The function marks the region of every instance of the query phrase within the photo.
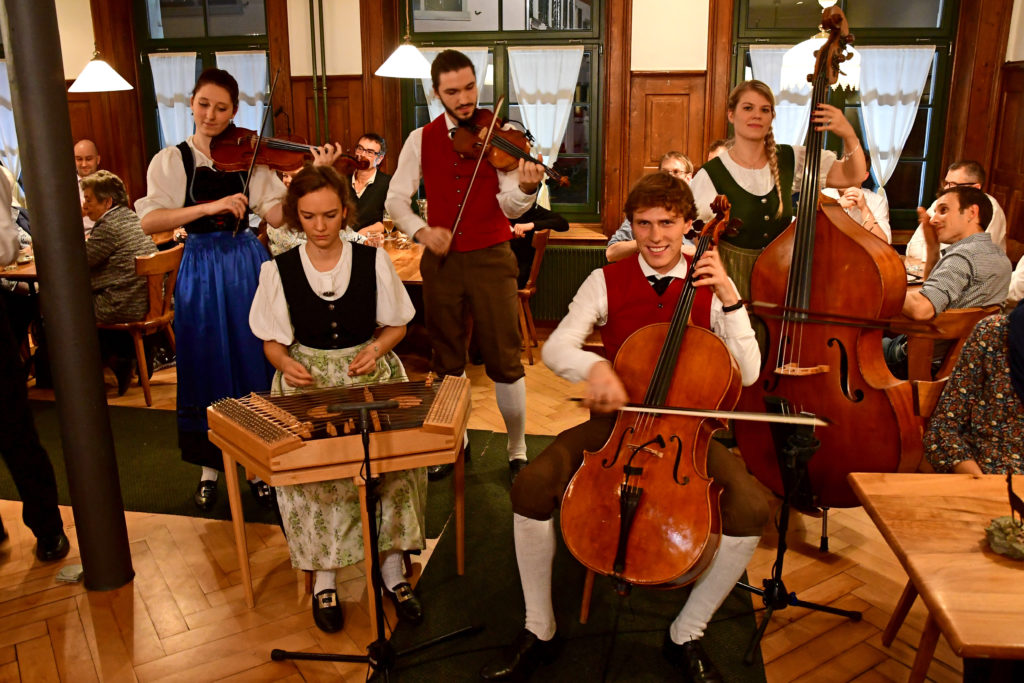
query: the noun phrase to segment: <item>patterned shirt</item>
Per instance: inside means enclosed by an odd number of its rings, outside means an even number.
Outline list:
[[[937,315],[948,308],[964,308],[1003,303],[1009,286],[1011,265],[1005,253],[992,240],[987,233],[976,233],[964,238],[942,251],[942,255],[921,287],[920,293],[931,302]]]
[[[1009,466],[1017,474],[1024,474],[1024,406],[1011,384],[1008,357],[1009,323],[1007,316],[997,315],[983,319],[968,338],[954,371],[945,387],[924,435],[924,455],[938,472],[949,472],[960,462],[973,459],[985,473],[1004,473]]]

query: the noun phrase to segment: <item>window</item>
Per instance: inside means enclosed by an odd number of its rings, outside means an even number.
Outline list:
[[[151,55],[195,53],[195,73],[185,93],[178,92],[185,86],[176,86],[175,97],[182,97],[186,103],[196,77],[206,68],[218,65],[217,53],[249,53],[255,51],[267,54],[268,47],[265,4],[264,0],[135,0],[136,33],[142,67],[140,71],[140,87],[147,152],[151,157],[167,143],[162,133],[161,120],[166,121],[166,112],[159,112]],[[245,92],[244,75],[233,73]],[[266,83],[251,87],[266,93]],[[167,102],[167,95],[161,95],[161,101]]]
[[[935,45],[935,53],[913,126],[896,167],[885,188],[890,207],[891,224],[895,230],[912,230],[917,226],[916,207],[930,204],[945,170],[940,168],[952,62],[950,55],[955,36],[958,3],[945,0],[924,0],[894,4],[889,0],[839,0],[838,6],[844,10],[851,31],[856,37],[855,47],[915,45]],[[750,77],[750,45],[793,45],[810,37],[821,18],[821,9],[816,2],[792,0],[737,0],[737,19],[735,24],[736,60],[734,64],[734,84]],[[864,137],[860,119],[861,92],[832,90],[830,103],[844,111],[863,141]],[[827,148],[840,152],[843,144],[833,134],[826,135]]]
[[[601,60],[604,34],[599,24],[602,8],[599,0],[409,0],[413,23],[412,40],[426,50],[456,49],[488,46],[487,68],[480,94],[479,106],[489,108],[503,95],[507,101],[499,115],[504,119],[523,123],[510,75],[508,48],[519,46],[561,46],[578,43],[583,46],[583,57],[576,83],[572,109],[554,169],[571,180],[566,188],[548,184],[553,209],[573,221],[597,221],[601,173],[600,135],[601,123]],[[430,121],[424,84],[403,82],[405,109],[403,117],[404,134]]]

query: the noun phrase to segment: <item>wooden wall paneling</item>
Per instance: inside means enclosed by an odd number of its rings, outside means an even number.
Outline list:
[[[988,174],[988,192],[997,199],[1005,211],[1007,220],[1007,250],[1011,260],[1016,261],[1024,255],[1024,61],[1003,64],[994,133],[995,142]]]
[[[715,140],[728,137],[727,102],[731,84],[733,45],[732,41],[734,14],[734,0],[711,0],[709,11],[709,25],[707,67],[705,89],[704,129],[699,156],[690,157],[698,168],[704,163],[707,148]]]
[[[973,0],[961,2],[954,53],[945,143],[943,149],[943,168],[958,160],[966,158],[980,162],[987,170],[990,166],[992,145],[999,90],[999,73],[1005,58],[1009,32],[1009,22],[1014,0]]]
[[[266,0],[267,35],[269,46],[269,74],[271,84],[276,74],[278,79],[272,103],[275,129],[276,134],[287,134],[289,127],[294,128],[294,107],[291,95],[292,91],[291,79],[290,48],[288,29],[287,0]]]
[[[621,224],[621,210],[626,196],[629,158],[628,137],[630,70],[632,0],[609,0],[606,4],[605,78],[604,103],[603,190],[600,209],[601,228],[606,235],[610,235]]]
[[[382,163],[382,170],[387,173],[394,173],[403,141],[401,120],[402,110],[400,79],[378,77],[373,74],[399,44],[400,25],[399,20],[401,0],[360,0],[360,29],[362,56],[362,119],[369,129],[384,137],[388,145],[388,151]],[[354,138],[345,143],[354,146],[356,142]],[[361,130],[353,134],[358,135],[368,130]]]
[[[91,131],[83,131],[74,138],[89,137],[97,142],[102,159],[101,166],[119,175],[124,181],[133,200],[145,194],[145,175],[148,162],[145,147],[139,91],[138,61],[133,18],[133,0],[91,0],[90,4],[96,47],[102,58],[133,86],[133,90],[90,95],[88,101],[93,110]],[[72,151],[68,150],[70,164],[72,160]],[[69,95],[69,110],[72,101]]]
[[[329,76],[327,80],[328,94],[328,125],[331,141],[337,141],[346,149],[353,148],[357,137],[363,131],[363,108],[362,77],[358,75]],[[313,92],[313,82],[311,77],[292,77],[293,133],[310,141],[315,135]],[[320,105],[322,111],[322,99]]]
[[[683,152],[699,165],[703,158],[705,119],[705,75],[701,72],[649,73],[635,72],[631,75],[629,131],[627,148],[629,152],[627,184],[631,185],[643,175],[657,170],[661,158],[665,152],[672,150]]]

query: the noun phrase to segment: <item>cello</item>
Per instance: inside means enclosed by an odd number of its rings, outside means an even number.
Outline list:
[[[562,535],[568,549],[583,564],[595,572],[614,577],[622,590],[626,584],[647,585],[684,584],[696,579],[712,561],[720,539],[721,525],[719,502],[722,488],[707,476],[707,449],[713,433],[726,425],[722,417],[622,411],[606,443],[598,452],[584,452],[584,461],[565,490],[560,513]],[[645,408],[671,407],[730,410],[735,404],[740,392],[740,370],[724,342],[710,330],[688,324],[697,289],[689,275],[669,323],[649,324],[630,335],[615,356],[614,367],[632,401],[642,401]],[[727,199],[718,197],[713,206],[717,216],[703,228],[692,263],[699,261],[729,223]]]
[[[882,330],[847,322],[853,319],[882,320],[894,318],[901,312],[906,292],[905,268],[896,251],[852,220],[835,201],[819,193],[819,173],[824,133],[809,127],[799,204],[795,221],[764,249],[754,264],[749,287],[753,313],[776,309],[782,315],[762,317],[768,332],[768,346],[759,380],[743,390],[739,402],[740,410],[768,410],[783,413],[811,410],[828,418],[832,424],[818,435],[822,445],[808,466],[810,492],[803,505],[823,507],[852,507],[860,504],[846,481],[849,472],[902,472],[915,470],[921,456],[920,441],[912,438],[920,423],[914,415],[910,383],[892,377],[882,354]],[[750,472],[779,496],[784,490],[773,437],[781,434],[755,422],[737,422],[734,434]],[[821,23],[830,36],[819,51],[813,76],[812,112],[828,98],[829,87],[836,81],[846,45],[852,40],[842,11],[834,7],[826,9]]]

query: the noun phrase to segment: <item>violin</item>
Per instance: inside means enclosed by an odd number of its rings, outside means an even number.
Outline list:
[[[532,138],[528,131],[513,129],[503,129],[504,122],[499,118],[494,122],[495,116],[492,111],[478,107],[470,120],[460,122],[452,137],[454,149],[463,158],[476,160],[483,156],[495,169],[505,172],[516,170],[521,159],[540,164],[530,153]],[[567,187],[570,183],[569,179],[548,166],[541,164],[544,168],[546,175],[562,187]],[[493,127],[489,140],[486,134]]]
[[[884,323],[899,316],[905,298],[906,274],[898,253],[848,217],[837,202],[819,193],[819,174],[824,134],[812,124],[808,136],[797,218],[757,257],[750,278],[750,295],[755,313],[772,309],[780,315],[761,316],[769,339],[759,380],[741,392],[740,409],[788,413],[810,410],[828,417],[832,424],[817,435],[821,447],[807,465],[806,488],[796,492],[803,506],[850,507],[860,504],[847,482],[848,473],[914,471],[921,456],[920,419],[914,415],[910,383],[893,378],[883,359],[881,326],[862,324],[866,320]],[[734,433],[742,456],[755,477],[780,496],[786,491],[778,461],[785,434],[751,422],[736,422]],[[826,8],[821,24],[831,35],[819,51],[814,73],[811,112],[828,99],[829,87],[837,78],[846,45],[853,41],[841,9]]]
[[[261,137],[258,150],[255,143],[259,137],[257,131],[239,127],[232,124],[211,140],[210,147],[211,157],[219,171],[248,171],[253,165],[255,148],[255,164],[264,165],[276,171],[291,172],[299,170],[311,156],[313,147],[298,139]],[[350,175],[357,169],[365,170],[371,165],[368,161],[349,154],[342,154],[334,163],[334,167],[339,173]]]
[[[620,412],[606,444],[597,452],[584,452],[584,460],[566,489],[560,512],[562,535],[571,553],[590,570],[613,577],[622,589],[626,585],[684,584],[696,579],[709,565],[717,550],[721,530],[720,497],[722,488],[707,475],[707,448],[714,432],[725,427],[724,418],[681,414],[676,408],[730,410],[740,395],[741,375],[737,363],[723,341],[711,331],[688,323],[697,292],[690,271],[670,322],[651,324],[631,334],[614,358],[614,369],[626,388],[631,403],[640,402],[651,413]],[[729,204],[723,195],[712,204],[717,217],[702,229],[693,263],[697,262],[729,225]]]

